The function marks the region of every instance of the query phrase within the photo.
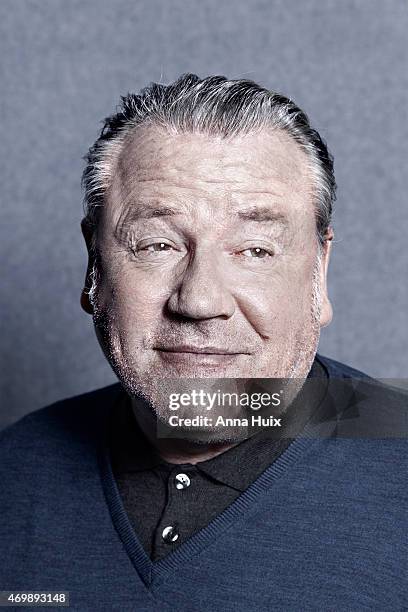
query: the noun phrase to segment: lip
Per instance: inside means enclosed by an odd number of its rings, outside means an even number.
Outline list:
[[[156,350],[167,353],[172,353],[183,354],[187,353],[191,354],[210,355],[223,355],[230,356],[244,354],[249,354],[247,351],[233,350],[211,346],[204,346],[180,345],[176,346],[168,347],[154,347]]]
[[[240,353],[233,353],[214,347],[190,347],[183,347],[183,351],[180,347],[173,347],[171,350],[167,349],[156,349],[159,356],[163,363],[182,368],[185,372],[190,371],[194,373],[198,371],[208,370],[212,371],[216,368],[231,366],[237,363],[237,360],[243,355]]]
[[[176,346],[154,347],[163,362],[167,364],[181,368],[186,372],[190,371],[195,374],[198,371],[216,372],[219,367],[235,367],[240,357],[249,353],[213,346],[198,346],[187,344],[181,344]]]

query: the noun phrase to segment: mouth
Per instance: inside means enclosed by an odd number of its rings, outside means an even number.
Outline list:
[[[238,358],[250,354],[246,351],[240,350],[235,350],[212,346],[177,345],[178,346],[154,347],[154,348],[165,362],[173,364],[203,366],[203,367],[233,364]]]
[[[159,351],[171,353],[183,353],[209,355],[229,355],[250,354],[245,351],[237,350],[233,350],[211,346],[196,346],[184,344],[182,345],[173,346],[165,347],[154,347],[154,349]]]

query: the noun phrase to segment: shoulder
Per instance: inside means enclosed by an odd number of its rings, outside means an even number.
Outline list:
[[[106,387],[72,397],[64,399],[30,413],[13,424],[0,431],[0,459],[12,458],[17,462],[35,452],[44,454],[49,449],[61,449],[67,441],[71,444],[90,443],[96,440],[101,426],[105,419],[109,408],[124,392],[122,386],[118,383]]]
[[[317,358],[327,372],[329,381],[328,388],[331,399],[336,405],[336,411],[338,415],[337,433],[339,437],[367,439],[398,439],[405,445],[408,439],[408,391],[367,375],[367,374],[340,362],[318,355]]]
[[[356,378],[362,380],[375,380],[369,376],[369,375],[346,364],[340,362],[321,355],[317,353],[316,359],[325,369],[329,377],[336,378]]]
[[[65,529],[70,530],[80,522],[87,507],[94,504],[96,515],[102,503],[99,468],[99,452],[107,431],[106,422],[110,409],[125,391],[117,384],[59,401],[29,414],[0,433],[0,514],[4,520],[0,522],[0,540],[23,550],[34,549],[41,558],[40,550],[48,542],[55,548],[58,539],[57,532],[61,533],[60,538],[64,537]],[[11,558],[20,572],[23,556],[15,554]]]

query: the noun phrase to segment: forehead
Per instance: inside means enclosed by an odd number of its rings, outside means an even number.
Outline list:
[[[110,216],[117,217],[139,202],[152,202],[152,206],[160,200],[172,200],[173,204],[194,205],[194,210],[199,209],[199,203],[213,206],[217,214],[228,213],[229,207],[235,203],[272,202],[290,212],[300,208],[312,211],[311,199],[312,185],[308,170],[307,157],[298,144],[284,132],[277,130],[226,138],[198,133],[172,134],[159,127],[140,127],[127,137],[114,168],[112,183],[108,193]]]

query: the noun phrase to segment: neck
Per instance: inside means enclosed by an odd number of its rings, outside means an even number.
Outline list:
[[[195,464],[212,458],[232,448],[244,440],[237,432],[236,439],[223,441],[208,439],[192,440],[190,431],[186,430],[186,437],[175,438],[172,428],[159,421],[148,403],[138,397],[132,397],[131,402],[134,415],[139,427],[147,439],[166,462],[176,464],[190,463]],[[290,378],[280,382],[284,389],[284,397],[279,412],[274,413],[283,415],[288,407],[298,395],[303,386],[305,378],[298,379]],[[158,435],[159,428],[164,435]]]
[[[178,464],[183,464],[187,463],[194,464],[211,459],[237,445],[240,441],[233,442],[229,441],[223,442],[196,442],[190,439],[186,439],[169,437],[158,437],[157,432],[157,420],[154,414],[138,399],[132,399],[132,409],[138,425],[145,436],[154,447],[163,460],[169,463]]]

